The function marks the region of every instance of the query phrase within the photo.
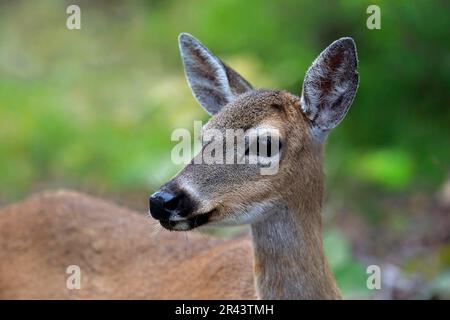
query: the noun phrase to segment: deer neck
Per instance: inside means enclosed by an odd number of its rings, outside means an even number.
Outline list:
[[[307,207],[299,203],[284,204],[269,212],[267,218],[251,225],[254,250],[254,269],[257,293],[259,299],[340,299],[340,294],[333,276],[330,270],[323,251],[321,229],[321,218],[320,207],[321,199],[318,199],[318,204]]]

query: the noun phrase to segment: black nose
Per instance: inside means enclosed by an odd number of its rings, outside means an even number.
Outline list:
[[[172,212],[178,209],[180,203],[181,195],[176,195],[169,191],[159,191],[150,196],[149,202],[150,212],[153,218],[160,220],[168,220]]]

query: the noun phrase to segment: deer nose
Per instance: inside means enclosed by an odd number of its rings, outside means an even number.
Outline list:
[[[174,211],[178,208],[181,197],[172,193],[168,191],[158,191],[151,195],[149,200],[149,204],[150,212],[153,218],[160,220],[168,220],[172,213]]]

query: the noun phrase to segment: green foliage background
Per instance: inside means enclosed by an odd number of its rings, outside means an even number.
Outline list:
[[[191,129],[193,120],[208,119],[191,95],[185,82],[177,45],[177,37],[180,32],[192,33],[258,87],[284,88],[299,94],[305,70],[321,50],[340,36],[352,36],[358,45],[360,85],[356,99],[346,119],[330,136],[327,146],[326,164],[329,212],[349,210],[363,216],[370,224],[377,225],[390,212],[380,199],[416,195],[432,198],[440,189],[450,173],[449,42],[449,3],[444,1],[350,1],[273,1],[241,0],[133,1],[29,1],[1,1],[0,6],[0,204],[8,204],[36,191],[61,187],[78,189],[118,198],[139,208],[145,208],[147,196],[179,169],[170,163],[170,132],[182,126]],[[329,225],[325,241],[331,262],[346,297],[370,297],[365,287],[365,270],[351,253],[351,245],[342,232]],[[67,4],[78,4],[82,11],[82,30],[69,31],[66,27]],[[378,4],[381,8],[382,30],[369,30],[366,26],[368,4]],[[399,233],[410,217],[406,212],[393,222]],[[446,264],[435,272],[436,277],[449,268]]]

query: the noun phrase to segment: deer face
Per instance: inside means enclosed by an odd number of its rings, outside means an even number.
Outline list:
[[[321,149],[328,132],[342,120],[349,108],[356,92],[358,82],[355,43],[349,38],[343,38],[334,42],[317,58],[306,74],[301,98],[285,91],[271,90],[254,90],[249,83],[215,56],[197,40],[190,35],[181,34],[179,40],[187,79],[195,97],[211,117],[202,132],[209,139],[203,139],[201,152],[171,180],[150,197],[150,211],[152,216],[160,221],[161,225],[170,230],[189,230],[205,224],[232,225],[256,222],[275,212],[278,207],[287,205],[289,197],[307,197],[311,193],[322,193]],[[208,161],[204,157],[221,152],[222,163]],[[277,169],[263,175],[263,170],[275,165]],[[231,154],[229,161],[224,160]]]

